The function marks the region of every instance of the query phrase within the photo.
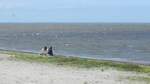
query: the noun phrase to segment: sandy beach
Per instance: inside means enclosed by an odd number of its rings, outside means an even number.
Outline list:
[[[66,67],[59,65],[48,64],[44,63],[28,62],[14,59],[12,56],[5,54],[0,54],[0,84],[150,84],[150,83],[144,81],[138,80],[130,80],[127,78],[138,77],[149,77],[149,75],[147,74],[137,73],[133,72],[119,71],[111,69],[105,70],[104,71],[101,69],[88,69],[80,68]]]

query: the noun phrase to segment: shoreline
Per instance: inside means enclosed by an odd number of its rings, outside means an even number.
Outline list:
[[[120,59],[114,58],[115,59],[111,58],[110,59],[108,58],[96,58],[88,57],[84,57],[72,55],[68,55],[54,54],[57,56],[71,57],[83,58],[84,60],[84,58],[86,59],[90,59],[102,61],[107,61],[114,62],[125,63],[129,64],[142,65],[150,66],[150,62],[136,61],[132,60],[132,61]],[[34,52],[30,51],[32,52],[28,51],[22,51],[14,50],[10,50],[0,49],[0,53],[2,51],[6,52],[4,51],[9,52],[14,52],[25,53],[38,54],[40,53]]]
[[[10,52],[4,53],[0,52],[0,82],[3,84],[61,84],[59,83],[64,84],[149,84],[150,82],[150,74],[148,73],[139,73],[128,71],[122,71],[114,69],[108,68],[102,68],[104,67],[98,68],[83,68],[67,67],[59,64],[57,65],[51,63],[53,62],[48,62],[50,64],[47,64],[47,62],[42,63],[39,63],[41,59],[47,59],[47,57],[39,57],[35,55],[37,54],[21,53],[17,52],[15,53]],[[55,58],[56,57],[49,57],[52,59],[56,59],[60,60],[58,61],[60,64],[60,61],[64,60],[68,61],[65,59],[59,59],[59,57]],[[39,59],[37,61],[37,58],[41,58]],[[18,58],[16,57],[20,57],[20,59]],[[84,60],[81,61],[85,62]],[[70,60],[73,61],[73,60],[74,59]],[[32,59],[27,59],[30,58]]]
[[[52,64],[57,65],[76,67],[83,68],[112,68],[118,70],[139,72],[146,73],[150,73],[150,67],[149,65],[137,64],[133,63],[121,62],[117,61],[103,60],[91,59],[85,58],[75,57],[71,57],[59,55],[51,56],[42,56],[38,54],[34,53],[24,52],[10,51],[6,50],[8,51],[2,50],[4,51],[0,51],[0,53],[5,54],[7,54],[13,56],[11,57],[15,59],[22,60],[32,62],[36,62]]]

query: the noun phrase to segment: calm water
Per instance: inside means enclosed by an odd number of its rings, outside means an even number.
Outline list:
[[[56,54],[71,56],[89,57],[91,58],[104,59],[115,60],[130,61],[142,63],[146,63],[150,64],[150,24],[116,24],[118,23],[112,24],[101,24],[95,23],[91,24],[87,23],[83,24],[52,24],[45,23],[45,24],[40,23],[38,24],[0,24],[0,49],[14,50],[21,51],[26,51],[39,52],[42,47],[46,45],[46,46],[50,46],[50,45],[54,46],[54,50]]]

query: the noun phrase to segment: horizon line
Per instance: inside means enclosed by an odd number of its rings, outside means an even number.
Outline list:
[[[106,23],[111,24],[150,24],[150,22],[0,22],[0,24],[35,24],[39,23],[44,24],[70,24],[68,23],[75,24],[108,24]]]

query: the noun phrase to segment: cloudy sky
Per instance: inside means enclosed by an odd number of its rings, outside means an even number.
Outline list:
[[[0,0],[0,22],[150,22],[150,0]]]

